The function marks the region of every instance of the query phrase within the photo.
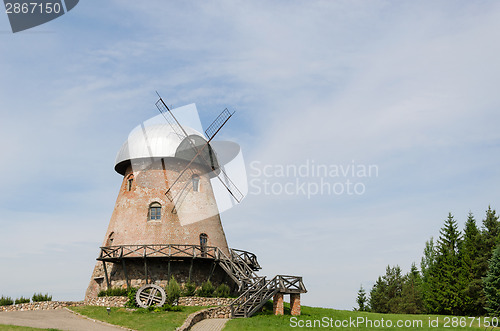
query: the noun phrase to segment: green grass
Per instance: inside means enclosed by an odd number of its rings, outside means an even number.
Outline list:
[[[285,316],[276,316],[272,315],[272,311],[268,308],[263,312],[246,319],[242,318],[230,320],[226,325],[223,331],[231,331],[236,330],[240,331],[279,330],[306,329],[337,330],[415,330],[430,331],[445,330],[449,331],[454,330],[478,330],[485,331],[482,318],[480,328],[478,319],[461,318],[466,326],[462,327],[458,324],[457,326],[452,325],[452,316],[380,314],[363,312],[344,311],[331,309],[302,306],[301,311],[302,315],[293,320],[288,306],[285,306]],[[299,327],[299,321],[305,324],[308,319],[313,324],[315,319],[321,321],[324,317],[328,324],[322,327],[317,323],[316,327]],[[359,325],[348,323],[351,320],[357,321],[358,318],[373,321],[371,326],[360,321]],[[408,327],[397,327],[397,321],[402,321],[402,323],[408,323]],[[429,320],[434,322],[438,320],[438,327],[429,326]],[[347,323],[345,328],[338,324],[335,325],[335,321]],[[384,323],[384,327],[376,323],[381,323],[383,318]],[[460,316],[456,322],[460,323]],[[388,326],[387,323],[392,323],[392,326]],[[448,327],[444,327],[447,321]],[[468,325],[472,322],[472,326]]]
[[[111,311],[109,315],[107,314],[106,307],[90,306],[83,306],[79,307],[70,307],[71,310],[91,318],[107,322],[111,324],[122,326],[136,330],[147,331],[159,330],[163,331],[168,330],[174,330],[182,324],[189,314],[208,307],[183,307],[183,311],[177,312],[170,311],[164,312],[152,312],[142,309],[135,311],[127,311],[126,308],[111,308]]]

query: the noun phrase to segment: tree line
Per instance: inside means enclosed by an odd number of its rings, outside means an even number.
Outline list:
[[[426,241],[419,270],[414,262],[408,273],[404,274],[399,266],[387,266],[385,275],[379,276],[368,295],[362,285],[358,292],[357,299],[358,306],[357,310],[381,313],[436,314],[471,316],[480,316],[488,313],[498,315],[500,308],[500,222],[495,210],[489,207],[479,228],[473,214],[469,214],[462,233],[458,228],[458,224],[450,212],[441,229],[437,242],[433,237]]]

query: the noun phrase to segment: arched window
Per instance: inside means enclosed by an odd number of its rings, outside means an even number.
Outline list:
[[[154,202],[150,204],[149,209],[148,216],[148,220],[160,220],[161,218],[161,206],[158,202]]]
[[[204,257],[206,256],[207,248],[208,237],[207,234],[203,233],[201,233],[199,237],[200,238],[200,242],[202,257]]]
[[[132,175],[130,175],[127,180],[127,191],[131,191],[132,189],[134,178],[134,176]]]
[[[107,246],[111,246],[113,245],[114,237],[114,232],[111,232],[109,236],[108,235],[108,239],[106,245]]]
[[[205,247],[207,246],[208,238],[207,234],[203,233],[201,233],[199,237],[200,237],[200,246],[205,246]]]
[[[195,174],[192,177],[193,190],[194,192],[198,192],[199,190],[200,179],[199,175]]]

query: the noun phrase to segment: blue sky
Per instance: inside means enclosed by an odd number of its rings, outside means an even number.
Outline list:
[[[205,126],[226,107],[237,112],[220,136],[241,144],[250,180],[263,181],[249,165],[298,167],[308,162],[324,165],[377,165],[379,175],[366,178],[323,178],[332,182],[350,179],[364,184],[365,194],[266,195],[250,193],[239,206],[221,214],[229,245],[257,253],[265,275],[301,274],[309,291],[301,301],[306,305],[352,309],[360,284],[369,289],[388,264],[399,264],[406,272],[413,261],[419,263],[426,239],[437,235],[448,212],[452,212],[462,227],[470,210],[480,222],[488,206],[499,208],[499,144],[500,4],[495,2],[300,1],[167,1],[85,0],[63,17],[33,29],[12,35],[6,14],[0,16],[0,123],[2,188],[0,192],[0,295],[30,296],[36,291],[51,292],[57,300],[82,300],[112,211],[122,177],[113,171],[115,155],[131,130],[141,122],[157,114],[155,89],[174,107],[195,103]],[[271,176],[268,181],[282,186],[296,178]],[[322,178],[308,177],[300,180],[315,184]]]

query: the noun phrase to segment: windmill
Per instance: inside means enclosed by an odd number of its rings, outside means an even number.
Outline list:
[[[196,175],[191,166],[195,162],[201,164],[210,169],[212,174],[217,178],[237,203],[241,202],[244,196],[225,172],[222,165],[218,165],[215,152],[209,144],[233,115],[226,107],[205,131],[206,140],[194,135],[189,135],[157,92],[159,99],[155,104],[159,111],[175,133],[182,141],[178,151],[188,163],[179,174],[169,187],[165,194],[170,201],[174,203],[174,209],[181,203],[184,192],[186,192],[190,184],[190,179]],[[176,187],[181,189],[175,190]]]
[[[214,138],[234,113],[224,109],[204,133],[187,126],[183,127],[159,95],[156,107],[167,122],[158,123],[160,114],[133,129],[115,157],[114,171],[123,176],[114,208],[85,296],[86,303],[95,304],[100,291],[117,287],[130,289],[137,288],[136,301],[139,306],[162,305],[166,295],[162,289],[173,276],[182,285],[193,283],[199,285],[209,281],[216,285],[226,284],[240,297],[231,302],[231,317],[247,317],[258,311],[273,295],[278,303],[283,301],[283,294],[291,294],[291,311],[300,314],[300,294],[306,292],[301,277],[279,275],[270,280],[256,274],[261,268],[254,253],[229,248],[220,217],[220,208],[213,187],[229,191],[226,197],[233,203],[239,203],[244,196],[224,170],[222,163],[235,165],[234,146],[226,144],[217,157],[211,145],[215,145]],[[196,113],[195,104],[190,104],[177,109],[190,114]],[[190,190],[189,183],[194,194],[184,194]]]

